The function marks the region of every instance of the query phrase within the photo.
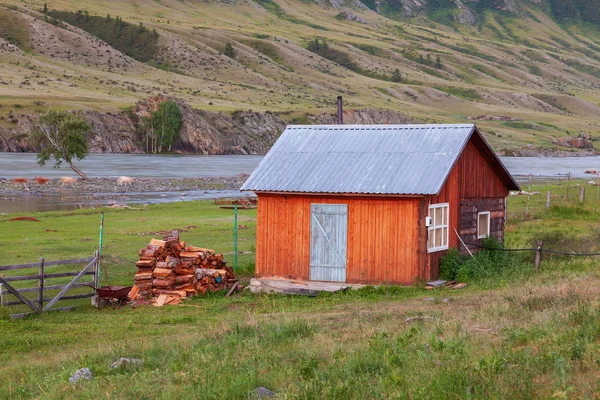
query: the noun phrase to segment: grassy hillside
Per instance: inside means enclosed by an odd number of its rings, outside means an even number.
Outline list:
[[[600,111],[600,32],[584,17],[563,18],[550,3],[517,2],[517,10],[502,11],[505,1],[479,2],[470,7],[476,23],[463,23],[461,11],[443,1],[430,1],[408,19],[402,11],[411,0],[381,2],[379,12],[373,3],[365,2],[369,8],[361,8],[349,0],[340,8],[307,0],[240,0],[233,3],[188,0],[78,1],[58,0],[50,3],[44,16],[42,0],[3,0],[0,11],[12,24],[0,27],[0,114],[0,124],[11,127],[6,117],[11,110],[17,113],[38,112],[52,105],[67,108],[87,107],[108,112],[123,108],[152,94],[161,93],[182,97],[196,107],[216,111],[248,110],[290,112],[291,118],[307,113],[332,112],[337,94],[344,96],[347,108],[379,108],[401,111],[420,121],[459,123],[474,115],[507,116],[524,120],[519,124],[507,124],[501,121],[478,122],[499,151],[529,144],[548,148],[555,137],[573,136],[583,130],[597,136]],[[327,52],[308,48],[315,39],[327,44]],[[23,51],[2,45],[3,39]],[[224,56],[227,42],[234,51]]]

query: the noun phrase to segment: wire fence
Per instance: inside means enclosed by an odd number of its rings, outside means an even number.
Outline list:
[[[139,250],[149,244],[152,238],[161,239],[173,230],[180,231],[180,240],[197,247],[209,248],[223,254],[229,266],[234,267],[238,274],[254,272],[256,228],[256,210],[231,208],[221,209],[219,205],[208,202],[182,202],[178,209],[173,211],[139,209],[107,210],[105,214],[95,209],[42,214],[39,219],[28,217],[0,221],[0,265],[20,264],[34,262],[43,257],[47,261],[91,257],[97,249],[101,251],[100,274],[100,284],[130,285],[136,271],[135,262],[139,260]]]

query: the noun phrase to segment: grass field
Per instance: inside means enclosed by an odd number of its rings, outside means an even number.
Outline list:
[[[0,319],[0,398],[149,398],[180,399],[193,398],[238,399],[251,398],[253,389],[264,385],[277,393],[277,398],[334,399],[361,398],[517,398],[592,398],[599,397],[600,365],[600,277],[597,259],[545,255],[540,273],[533,271],[530,254],[513,258],[518,268],[508,268],[494,277],[473,279],[464,290],[425,291],[421,286],[368,288],[355,292],[311,298],[242,294],[226,300],[221,293],[193,299],[180,306],[150,307],[95,310],[86,304],[73,312],[51,313],[22,320]],[[600,226],[600,202],[596,197],[596,188],[589,187],[585,203],[578,203],[580,181],[571,182],[570,201],[565,200],[567,182],[534,183],[530,189],[541,193],[530,197],[528,213],[526,196],[510,196],[506,243],[510,248],[530,247],[537,240],[544,240],[544,248],[574,251],[598,251],[595,245]],[[197,225],[210,233],[214,223],[229,225],[228,214],[204,202],[187,202],[153,207],[146,211],[111,210],[106,213],[106,230],[110,220],[123,247],[137,247],[138,233]],[[36,214],[41,226],[19,253],[35,259],[45,245],[33,238],[48,235],[40,228],[61,230],[91,224],[90,233],[98,228],[98,211],[78,211],[69,216],[64,213]],[[145,364],[139,372],[113,371],[107,366],[121,356],[141,358]],[[81,367],[90,367],[95,379],[73,386],[66,381],[70,375]],[[73,232],[70,241],[84,253],[89,250],[77,240],[89,231]],[[552,190],[552,208],[545,210],[546,190]],[[7,222],[0,222],[0,239],[5,237]],[[251,229],[252,213],[245,224]],[[55,255],[66,255],[66,247]]]

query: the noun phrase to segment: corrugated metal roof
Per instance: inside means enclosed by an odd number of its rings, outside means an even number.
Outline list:
[[[314,126],[289,126],[243,185],[241,190],[285,192],[379,194],[438,194],[452,168],[475,129],[474,124],[462,125],[336,125]]]

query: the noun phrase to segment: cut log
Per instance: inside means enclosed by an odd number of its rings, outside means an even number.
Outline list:
[[[157,289],[153,289],[152,291],[154,295],[159,295],[163,294],[176,296],[182,298],[186,298],[187,294],[185,290],[177,290]]]
[[[137,299],[136,298],[137,296],[140,290],[140,289],[137,285],[133,285],[133,286],[128,295],[128,299],[131,300]]]
[[[152,273],[153,269],[154,268],[150,267],[148,268],[139,268],[137,269],[137,273]]]
[[[165,247],[166,243],[166,241],[158,239],[156,239],[152,238],[150,244],[153,245],[161,247]]]
[[[172,278],[157,278],[152,281],[152,283],[153,287],[157,288],[168,289],[172,288],[174,284],[174,279]]]
[[[134,279],[136,281],[141,280],[145,280],[152,279],[152,272],[139,272],[135,274]]]
[[[204,253],[202,252],[192,252],[184,251],[186,252],[181,252],[180,255],[181,258],[191,258],[193,259],[201,257]]]
[[[174,273],[173,269],[167,268],[164,269],[160,268],[155,268],[153,272],[154,277],[169,277],[173,275],[174,275]]]
[[[193,275],[195,271],[194,272],[194,268],[186,268],[186,267],[182,265],[178,265],[175,269],[175,273],[178,275]]]
[[[177,275],[175,278],[175,283],[180,285],[181,284],[191,283],[194,278],[194,274],[188,274],[186,275]]]
[[[158,307],[162,307],[165,303],[167,300],[169,296],[165,294],[161,294],[157,299],[155,303],[154,302],[154,306]]]
[[[141,260],[136,262],[136,267],[141,268],[151,268],[155,266],[156,261],[153,259],[149,260]]]
[[[200,279],[203,277],[208,277],[206,276],[214,277],[218,276],[225,277],[227,273],[227,271],[226,270],[218,269],[202,268],[198,268],[195,273],[197,278]]]
[[[211,249],[204,248],[192,246],[187,246],[185,250],[187,252],[206,252],[215,253],[215,250]]]
[[[164,269],[169,268],[169,264],[167,262],[161,261],[163,262],[157,262],[155,266],[155,268],[157,268]]]

